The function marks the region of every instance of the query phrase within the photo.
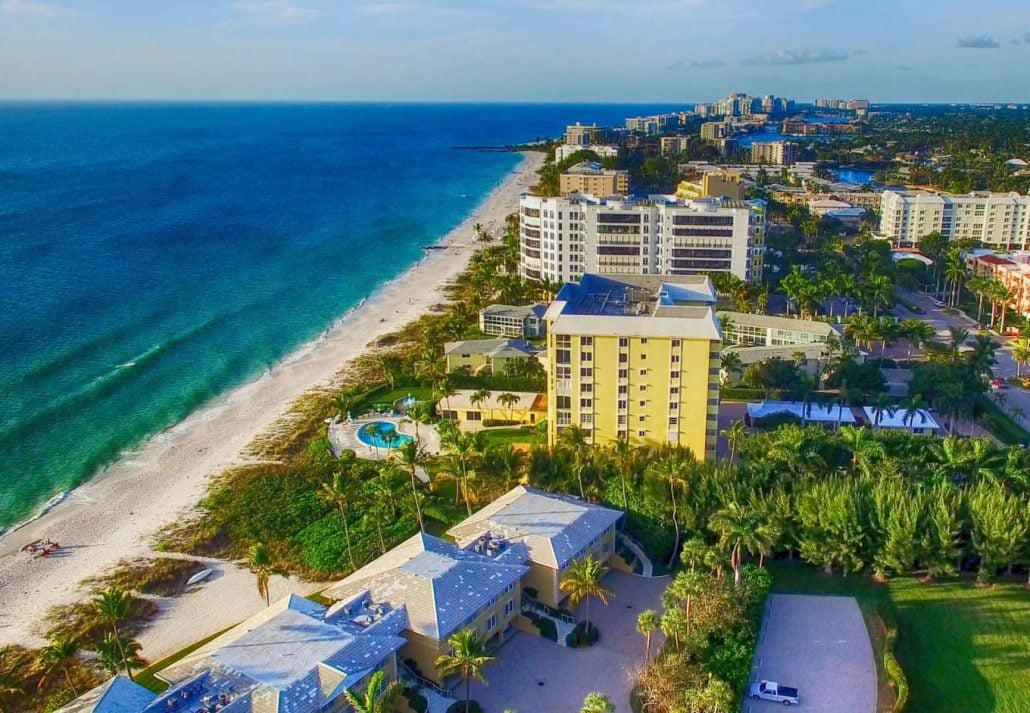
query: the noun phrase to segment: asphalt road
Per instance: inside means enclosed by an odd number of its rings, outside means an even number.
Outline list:
[[[877,674],[868,633],[856,600],[850,597],[773,594],[769,597],[762,624],[752,672],[752,681],[769,680],[799,689],[799,709],[813,713],[875,713],[877,701]],[[785,709],[781,704],[768,701],[756,701],[746,698],[742,706],[743,713],[757,713]]]

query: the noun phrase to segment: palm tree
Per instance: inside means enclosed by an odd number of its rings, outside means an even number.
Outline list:
[[[397,449],[393,451],[395,457],[407,470],[412,488],[418,523],[421,532],[425,530],[419,497],[417,482],[416,470],[427,463],[428,459],[418,440],[412,440],[404,443]]]
[[[570,607],[575,609],[581,601],[585,603],[584,620],[585,635],[589,636],[591,626],[589,616],[590,598],[596,598],[603,604],[607,604],[609,598],[613,597],[614,593],[602,585],[601,581],[609,570],[591,555],[587,555],[584,559],[574,561],[568,568],[559,584],[559,590],[568,596]]]
[[[38,651],[36,658],[36,668],[42,674],[39,680],[38,687],[43,688],[47,679],[56,671],[61,670],[74,697],[79,697],[72,678],[69,667],[77,663],[78,643],[70,637],[58,636],[51,639],[48,644]]]
[[[899,334],[907,340],[907,359],[911,360],[912,350],[913,346],[920,348],[928,342],[932,340],[935,335],[935,331],[931,325],[921,320],[913,318],[908,318],[900,322],[899,327]]]
[[[871,276],[867,283],[867,292],[868,298],[873,307],[873,317],[877,319],[879,306],[882,304],[886,305],[890,300],[893,290],[893,286],[889,277],[881,274]]]
[[[845,446],[851,451],[852,457],[851,462],[852,468],[867,476],[872,473],[872,467],[875,460],[885,458],[886,454],[883,444],[874,438],[869,430],[863,426],[857,428],[847,424],[840,429],[840,437]]]
[[[947,254],[945,262],[944,271],[945,282],[951,286],[948,302],[953,307],[957,305],[961,283],[965,276],[965,267],[962,261],[960,253],[956,250],[952,250]]]
[[[478,407],[483,403],[489,399],[491,395],[491,391],[487,389],[478,389],[470,396],[469,400],[473,407]]]
[[[730,464],[734,464],[736,450],[747,434],[746,428],[742,420],[736,420],[731,424],[729,428],[722,431],[721,435],[726,438],[727,442],[730,447]]]
[[[963,327],[949,326],[948,328],[952,352],[955,356],[959,353],[961,346],[965,343],[969,336],[969,331]]]
[[[401,686],[398,682],[394,681],[387,684],[385,680],[385,674],[382,670],[374,672],[369,679],[364,693],[359,697],[348,690],[344,692],[344,697],[355,713],[387,713],[392,710],[392,700],[399,693]]]
[[[725,372],[726,376],[725,384],[731,381],[734,373],[739,375],[743,370],[743,365],[740,356],[736,351],[727,349],[721,352],[720,357],[721,367],[721,371]]]
[[[873,426],[879,430],[883,421],[883,416],[885,412],[892,418],[897,409],[893,406],[893,401],[888,394],[880,393],[873,398],[871,409],[873,414],[874,420]]]
[[[609,448],[610,454],[614,461],[620,480],[623,502],[623,511],[628,513],[628,499],[627,476],[634,465],[636,457],[636,451],[631,447],[627,438],[619,438],[610,444]]]
[[[376,455],[376,460],[379,460],[379,449],[378,445],[383,434],[383,429],[378,423],[372,422],[363,427],[365,433],[371,441]]]
[[[9,696],[15,696],[24,692],[24,679],[28,669],[30,661],[28,655],[22,650],[12,645],[6,645],[0,648],[0,701]]]
[[[351,542],[348,519],[348,506],[350,498],[351,481],[345,478],[343,473],[338,470],[333,475],[332,483],[323,483],[317,495],[320,499],[338,508],[345,535],[345,542],[352,571],[357,570]]]
[[[739,587],[742,555],[744,551],[751,553],[759,550],[762,545],[758,519],[754,513],[741,507],[736,501],[731,502],[711,515],[709,522],[709,528],[720,535],[720,544],[731,548],[730,563],[734,571],[734,585]]]
[[[112,585],[94,599],[93,605],[101,621],[111,625],[114,643],[120,646],[121,641],[118,629],[118,624],[130,617],[131,600],[124,592]],[[127,658],[124,650],[120,651],[122,660]],[[131,681],[132,675],[127,667],[126,671]]]
[[[520,402],[520,397],[516,394],[509,392],[503,392],[497,398],[497,400],[500,405],[508,407],[509,411],[509,421],[513,421],[513,407]]]
[[[1030,363],[1030,340],[1020,339],[1015,346],[1012,352],[1012,356],[1016,364],[1016,369],[1017,377],[1021,377],[1022,368],[1028,363]]]
[[[693,455],[688,451],[684,452],[678,450],[670,453],[653,464],[647,469],[650,474],[668,486],[670,495],[672,508],[671,517],[675,535],[674,544],[669,561],[669,566],[671,567],[678,553],[680,534],[679,521],[677,515],[677,504],[676,491],[686,486],[685,469],[694,462]]]
[[[270,576],[272,571],[271,566],[272,563],[271,554],[267,546],[262,543],[256,543],[249,548],[247,562],[249,567],[256,574],[257,587],[259,594],[263,596],[266,602],[266,606],[270,606],[270,595],[269,586]]]
[[[437,399],[444,401],[448,411],[451,411],[451,408],[449,399],[458,393],[449,379],[443,377],[437,384],[435,389]]]
[[[583,702],[580,713],[615,713],[615,707],[609,697],[599,692],[592,692],[587,694]]]
[[[445,677],[450,675],[457,674],[464,680],[465,688],[464,713],[469,713],[470,691],[470,682],[472,678],[481,681],[485,681],[483,670],[485,666],[493,662],[495,658],[487,654],[486,649],[474,629],[465,629],[452,635],[448,640],[448,645],[453,653],[438,657],[435,663],[440,674]]]
[[[123,669],[132,681],[132,669],[138,670],[146,667],[146,662],[138,655],[142,648],[138,641],[130,639],[124,642],[112,633],[108,632],[103,639],[96,646],[97,656],[96,663],[108,673],[113,676]]]
[[[637,620],[637,629],[645,638],[645,642],[644,665],[649,659],[649,655],[652,637],[653,633],[660,627],[660,620],[657,614],[654,610],[649,609],[640,613]]]

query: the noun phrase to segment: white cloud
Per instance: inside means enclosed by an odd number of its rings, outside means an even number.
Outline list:
[[[295,5],[287,0],[240,0],[234,4],[235,9],[241,13],[254,23],[266,27],[286,26],[317,18],[321,15],[320,11]]]
[[[811,48],[813,49],[791,50],[786,49],[745,58],[741,60],[741,64],[747,66],[776,65],[794,65],[822,63],[847,60],[849,56],[848,52],[840,50],[824,48]]]
[[[29,0],[0,0],[0,12],[5,14],[22,15],[46,18],[53,18],[72,14],[72,11],[67,8],[55,5]]]

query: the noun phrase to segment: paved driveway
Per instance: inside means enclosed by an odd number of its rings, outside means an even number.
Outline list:
[[[752,672],[752,680],[771,680],[799,689],[800,709],[810,713],[875,713],[877,690],[876,670],[868,633],[856,600],[852,597],[794,595],[775,594],[768,599]],[[756,713],[783,709],[782,704],[744,699],[743,713]]]
[[[594,690],[607,694],[616,705],[617,713],[630,713],[629,692],[644,655],[644,638],[635,630],[638,613],[649,608],[661,612],[660,597],[669,581],[667,577],[648,579],[613,571],[604,582],[617,594],[606,607],[591,603],[591,619],[600,628],[601,638],[597,645],[588,649],[567,648],[540,637],[519,633],[498,652],[498,661],[486,669],[487,686],[474,681],[471,696],[480,702],[486,713],[501,713],[509,706],[520,713],[573,713],[579,710],[586,695]],[[652,653],[661,646],[661,634],[655,634],[652,643]],[[582,617],[582,606],[576,616]]]

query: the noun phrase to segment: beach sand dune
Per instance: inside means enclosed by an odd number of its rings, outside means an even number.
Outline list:
[[[517,197],[534,183],[542,155],[530,153],[464,222],[440,241],[448,249],[430,250],[421,262],[377,291],[322,336],[295,352],[274,368],[182,422],[108,468],[106,472],[75,491],[43,517],[0,538],[0,643],[41,644],[34,630],[50,607],[84,598],[78,582],[101,574],[121,559],[153,554],[151,548],[154,532],[179,518],[187,517],[204,492],[209,477],[243,461],[240,454],[245,446],[287,412],[296,397],[327,381],[374,340],[412,320],[443,300],[442,286],[461,271],[476,248],[473,225],[479,222],[495,235],[502,234],[505,216],[517,209]],[[152,661],[254,614],[264,605],[255,588],[253,575],[229,563],[213,563],[218,576],[182,598],[162,602],[160,618],[142,635],[143,654]],[[47,536],[67,547],[64,556],[31,560],[18,551],[23,545]],[[273,596],[313,589],[318,586],[277,579],[272,584]]]

